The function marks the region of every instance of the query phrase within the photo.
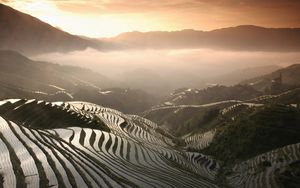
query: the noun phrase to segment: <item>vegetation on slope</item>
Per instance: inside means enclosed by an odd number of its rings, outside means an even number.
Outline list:
[[[252,87],[256,90],[264,92],[267,94],[277,94],[284,91],[297,87],[299,87],[300,79],[299,73],[300,69],[300,64],[294,64],[287,67],[280,69],[269,74],[267,74],[250,79],[242,81],[241,84],[245,85],[246,84],[250,85]],[[272,84],[273,86],[276,79],[280,79],[280,86],[274,89],[274,87],[272,90]]]
[[[295,188],[299,187],[300,183],[300,161],[297,161],[291,164],[287,167],[283,171],[278,173],[276,177],[277,182],[283,187]]]
[[[209,147],[203,150],[206,153],[212,155],[219,159],[229,162],[233,162],[236,160],[243,160],[279,147],[300,142],[300,110],[294,107],[276,104],[272,104],[250,111],[239,116],[236,120],[226,124],[220,129]]]
[[[110,88],[102,90],[102,94],[94,88],[88,87],[82,87],[74,93],[73,97],[77,100],[82,101],[86,101],[101,105],[102,106],[108,107],[122,111],[124,113],[137,114],[144,110],[148,109],[157,103],[158,99],[156,96],[147,93],[141,90],[134,89]]]
[[[175,105],[180,105],[184,104],[185,105],[189,104],[191,105],[202,104],[206,104],[220,101],[231,100],[246,100],[254,98],[260,96],[262,93],[254,89],[250,86],[245,85],[225,86],[218,85],[213,87],[209,87],[205,89],[199,90],[191,89],[185,90],[181,89],[175,90],[176,91],[163,102],[170,102]]]
[[[193,132],[208,130],[215,127],[219,122],[218,116],[219,116],[219,107],[213,107],[198,107],[200,108],[190,107],[178,108],[162,109],[148,113],[145,117],[155,122],[159,125],[165,128],[172,134],[179,137]]]
[[[22,55],[17,52],[12,51],[0,50],[0,99],[17,98],[38,99],[48,101],[61,101],[80,100],[90,102],[117,109],[127,113],[137,113],[145,110],[156,104],[157,98],[141,90],[125,89],[116,88],[121,85],[101,75],[88,69],[70,66],[64,66],[56,64],[44,62],[33,61]]]

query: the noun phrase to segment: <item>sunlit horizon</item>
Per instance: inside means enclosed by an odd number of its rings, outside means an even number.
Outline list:
[[[72,34],[95,38],[113,37],[125,32],[138,31],[142,32],[155,31],[175,31],[189,29],[201,30],[205,31],[240,25],[254,25],[266,27],[300,27],[300,16],[292,13],[297,9],[298,5],[290,6],[287,4],[286,9],[277,10],[275,6],[271,6],[264,4],[260,7],[256,7],[256,5],[248,2],[238,3],[231,1],[209,2],[205,1],[183,0],[170,1],[166,0],[162,2],[151,1],[151,3],[143,1],[132,1],[128,2],[124,0],[117,1],[111,0],[86,2],[81,0],[77,1],[27,0],[22,1],[10,0],[0,0],[0,2],[20,11],[31,15],[53,26]],[[280,6],[283,2],[278,0],[274,3]]]

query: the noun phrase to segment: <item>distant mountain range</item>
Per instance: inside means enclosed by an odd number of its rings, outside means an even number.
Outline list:
[[[87,69],[71,66],[63,66],[51,63],[34,61],[14,51],[0,51],[0,99],[13,98],[33,98],[51,101],[59,101],[82,100],[116,108],[129,113],[144,111],[156,103],[156,98],[140,90],[126,89],[117,88],[123,84],[111,80],[100,74]]]
[[[266,28],[249,25],[245,25],[208,31],[187,30],[167,32],[163,31],[147,32],[132,32],[124,33],[112,38],[92,39],[69,34],[50,25],[32,16],[23,13],[0,3],[0,49],[13,50],[26,54],[36,54],[52,52],[65,52],[77,50],[83,50],[89,47],[101,50],[144,49],[160,49],[205,48],[221,50],[250,51],[277,51],[281,52],[300,51],[300,28]]]
[[[83,100],[110,107],[129,113],[139,113],[158,103],[159,98],[166,94],[170,83],[165,83],[156,76],[141,70],[131,73],[127,80],[125,79],[121,82],[114,81],[100,74],[87,69],[71,66],[64,66],[56,64],[31,60],[24,56],[14,51],[0,51],[0,84],[1,88],[0,95],[0,99],[11,98],[34,98],[51,101]],[[267,90],[271,88],[273,79],[278,77],[281,73],[283,86],[277,93],[283,92],[292,88],[298,87],[300,82],[299,78],[300,66],[297,64],[273,72],[266,70],[266,74],[256,74],[256,70],[252,75],[262,75],[249,80],[243,81],[238,85],[228,87],[219,85],[205,89],[178,89],[171,95],[162,100],[162,105],[183,105],[204,104],[218,101],[235,99],[236,100],[246,100],[254,98],[266,93]],[[142,87],[142,83],[153,83],[147,87]],[[165,89],[159,87],[165,85]],[[142,78],[143,74],[147,78]],[[164,91],[164,94],[158,94]],[[153,96],[154,93],[157,97]],[[269,69],[277,68],[275,67]]]
[[[248,79],[246,80],[241,82],[241,84],[248,84],[250,85],[257,90],[264,91],[269,88],[270,88],[275,79],[281,78],[281,82],[285,87],[289,87],[300,86],[300,64],[295,64],[278,70],[271,73],[260,76],[254,77],[256,78]]]
[[[225,86],[214,84],[204,89],[193,89],[196,84],[189,81],[202,79],[196,75],[192,75],[180,70],[161,75],[154,73],[150,70],[140,69],[125,73],[118,83],[91,70],[78,67],[60,65],[47,62],[35,61],[21,54],[32,54],[81,50],[88,47],[111,49],[146,48],[209,48],[226,50],[269,51],[300,51],[299,29],[269,29],[253,26],[242,26],[206,32],[190,30],[172,32],[127,33],[103,42],[71,35],[42,22],[37,19],[0,4],[0,187],[217,187],[278,187],[299,188],[300,182],[300,63],[283,68],[272,66],[239,70],[211,81],[232,86]],[[163,99],[147,93],[142,90],[125,88],[131,86],[138,88],[146,88],[154,93],[167,92],[175,83],[188,88],[179,88]],[[170,77],[172,82],[165,81],[165,77]]]
[[[210,103],[227,100],[248,100],[265,94],[269,95],[276,79],[278,79],[281,75],[281,83],[278,83],[280,88],[276,91],[271,94],[277,94],[282,93],[288,90],[298,88],[300,87],[300,64],[295,64],[284,68],[279,68],[276,66],[268,66],[264,68],[267,70],[260,70],[264,67],[260,67],[248,69],[243,69],[243,74],[245,74],[245,77],[249,77],[249,75],[260,75],[249,79],[244,80],[229,86],[225,86],[220,84],[216,84],[203,89],[185,88],[180,88],[175,90],[167,97],[163,100],[160,106],[193,105],[198,105]],[[239,76],[236,71],[230,76],[235,77]],[[220,80],[220,78],[215,78],[216,80]],[[223,80],[227,80],[225,76]],[[275,68],[275,71],[270,71]],[[243,76],[240,76],[241,81]],[[263,72],[267,72],[264,75]],[[239,80],[239,77],[235,81]],[[293,99],[296,99],[294,95]]]
[[[240,81],[255,78],[264,75],[269,74],[277,70],[282,68],[282,67],[275,65],[265,65],[267,66],[262,66],[245,68],[236,70],[233,71],[223,75],[213,77],[213,78],[208,79],[209,82],[223,85],[234,85],[239,83]]]
[[[18,11],[2,4],[0,4],[0,49],[4,49],[13,50],[23,53],[28,54],[32,54],[52,52],[65,52],[77,50],[83,50],[88,47],[92,47],[97,48],[100,42],[94,42],[90,40],[81,38],[81,37],[72,35],[68,33],[58,29],[36,18]]]
[[[113,38],[107,39],[105,40],[111,43],[112,48],[130,48],[128,49],[141,48],[160,49],[169,48],[173,49],[180,48],[207,48],[221,50],[248,51],[277,51],[281,52],[298,51],[300,50],[300,28],[267,28],[250,25],[241,25],[241,26],[225,28],[209,31],[186,30],[167,32],[163,31],[147,32],[130,32],[121,34]]]
[[[1,83],[12,84],[18,87],[28,88],[27,89],[40,91],[47,92],[52,92],[58,90],[67,90],[71,91],[76,87],[83,85],[87,85],[91,87],[110,87],[115,84],[112,81],[98,73],[93,72],[87,69],[71,66],[63,66],[56,64],[44,62],[34,61],[24,56],[17,52],[13,51],[8,51],[2,50],[0,53],[0,67]]]

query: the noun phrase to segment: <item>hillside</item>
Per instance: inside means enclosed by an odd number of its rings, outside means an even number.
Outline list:
[[[178,150],[174,148],[171,140],[159,133],[157,125],[140,117],[127,115],[115,110],[84,102],[50,103],[33,100],[29,101],[9,100],[2,101],[0,107],[4,106],[8,109],[5,113],[1,112],[0,123],[0,157],[0,171],[3,187],[22,187],[26,186],[39,187],[56,187],[60,186],[69,187],[176,187],[218,187],[215,177],[219,165],[208,156]],[[90,120],[97,120],[100,126],[93,129],[89,128],[75,127],[62,119],[57,119],[36,115],[28,116],[20,114],[27,106],[45,108],[44,114],[53,109],[58,109],[62,112],[68,113],[74,117],[83,118]],[[61,122],[60,126],[53,129],[46,128],[52,121]],[[27,108],[27,113],[33,112],[35,108]],[[37,124],[40,119],[46,120]],[[107,129],[103,129],[103,123]]]
[[[1,151],[0,172],[3,187],[22,187],[26,186],[41,187],[53,186],[78,187],[97,187],[102,186],[125,187],[155,186],[164,187],[222,187],[226,186],[235,187],[297,187],[299,178],[297,161],[299,161],[299,109],[290,106],[276,105],[257,106],[247,103],[241,103],[229,104],[222,107],[218,104],[205,105],[210,106],[218,105],[220,109],[219,117],[224,119],[222,124],[200,133],[178,137],[174,136],[157,124],[136,115],[128,115],[116,110],[85,102],[49,102],[38,100],[31,100],[9,99],[0,102],[0,147]],[[224,166],[223,162],[233,164]]]
[[[268,105],[255,109],[249,109],[248,111],[239,114],[234,121],[229,122],[220,128],[210,146],[205,151],[205,152],[224,160],[233,162],[233,160],[243,160],[248,159],[256,155],[281,147],[291,144],[300,143],[300,113],[299,109],[290,106],[280,105]]]
[[[251,87],[246,85],[241,85],[227,86],[217,85],[215,86],[210,87],[203,89],[199,89],[185,88],[177,89],[164,99],[160,106],[179,105],[198,105],[228,100],[245,100],[257,97],[261,95],[262,93],[258,91],[257,91]]]
[[[235,85],[240,83],[241,81],[248,80],[253,78],[262,76],[277,71],[277,70],[282,68],[282,67],[274,65],[269,65],[265,66],[252,67],[241,69],[235,70],[225,74],[208,79],[207,83],[214,83],[222,85],[227,85],[227,86],[231,85]]]
[[[239,101],[223,101],[219,103],[214,103],[202,105],[180,105],[159,107],[155,107],[151,109],[146,111],[142,114],[144,118],[150,119],[151,121],[155,122],[162,127],[172,134],[179,137],[192,133],[197,132],[201,132],[213,129],[220,123],[220,119],[218,119],[219,115],[219,111],[224,108],[232,105],[237,103]]]
[[[254,103],[260,103],[254,100],[263,94],[249,86],[244,85],[224,86],[217,85],[204,89],[192,89],[182,88],[176,90],[168,96],[159,104],[142,113],[143,117],[151,120],[163,127],[176,136],[182,136],[194,132],[209,130],[220,124],[223,119],[218,119],[220,110],[229,106],[246,101]]]
[[[206,48],[227,50],[248,51],[277,51],[281,52],[296,51],[300,51],[300,28],[267,28],[249,25],[241,25],[241,26],[225,28],[209,31],[186,30],[167,32],[160,31],[150,32],[130,32],[121,34],[113,38],[106,39],[106,42],[111,42],[115,47],[124,48],[149,48],[153,49],[162,48]]]
[[[280,69],[269,74],[268,74],[250,79],[241,82],[241,84],[246,84],[250,85],[257,90],[263,91],[267,91],[272,92],[272,83],[273,80],[280,78],[281,86],[281,88],[276,88],[273,92],[276,93],[286,90],[291,87],[298,87],[300,82],[300,74],[299,76],[300,68],[300,64],[294,64],[287,67]]]
[[[69,66],[63,66],[56,64],[44,62],[40,62],[31,60],[24,56],[19,53],[12,51],[0,51],[1,81],[4,84],[8,84],[12,85],[29,90],[34,90],[44,92],[48,92],[60,90],[70,90],[74,89],[78,85],[88,85],[98,87],[106,87],[112,84],[113,82],[101,75],[90,70],[77,67]]]
[[[0,99],[13,98],[33,98],[51,101],[83,100],[111,107],[130,113],[136,113],[147,109],[156,103],[157,99],[153,96],[139,90],[111,88],[121,86],[121,84],[113,81],[99,74],[88,69],[70,66],[61,66],[61,65],[44,62],[33,61],[18,53],[13,51],[0,51],[0,84],[1,88],[0,93]]]
[[[300,56],[300,16],[293,15],[300,3],[277,1],[253,2],[177,0],[173,1],[128,1],[122,0],[74,1],[0,0],[0,184],[0,188],[181,188],[300,188],[300,64],[294,64]],[[146,31],[151,28],[166,29],[181,29],[187,26],[195,28],[210,28],[229,27],[207,31],[187,30],[139,32],[133,29]],[[295,28],[269,28],[252,25],[230,26],[247,22],[272,27],[299,27]],[[36,18],[4,5],[1,2],[50,22],[52,26]],[[55,25],[85,36],[76,36],[54,27]],[[86,36],[111,36],[122,33],[116,37],[95,39]]]
[[[77,50],[83,50],[88,47],[99,48],[99,42],[95,42],[75,36],[51,26],[31,16],[18,11],[0,3],[0,49],[13,50],[26,54],[34,54],[52,52],[65,52]]]

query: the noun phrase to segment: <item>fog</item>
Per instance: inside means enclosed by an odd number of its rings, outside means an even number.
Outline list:
[[[168,91],[180,87],[204,87],[212,78],[227,74],[233,71],[246,68],[270,65],[286,66],[291,64],[300,63],[300,53],[286,53],[264,52],[249,52],[221,51],[206,49],[187,49],[165,50],[126,50],[102,52],[92,49],[87,49],[84,51],[78,51],[67,53],[51,53],[30,57],[35,60],[46,61],[66,65],[78,66],[91,69],[109,78],[123,83],[127,87],[143,89],[150,91],[163,88]]]

